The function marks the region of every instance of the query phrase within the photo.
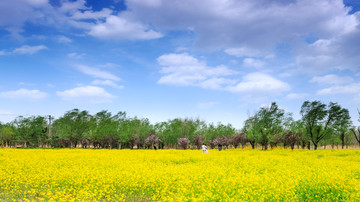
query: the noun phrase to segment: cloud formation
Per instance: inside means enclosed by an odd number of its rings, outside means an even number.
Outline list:
[[[189,0],[164,1],[160,0],[143,2],[136,0],[129,0],[127,4],[131,13],[135,18],[149,23],[163,30],[179,30],[188,29],[193,31],[196,35],[196,47],[207,49],[223,49],[230,55],[238,57],[254,57],[259,58],[274,57],[279,44],[292,47],[291,53],[295,64],[299,68],[298,72],[313,74],[330,72],[334,70],[355,69],[359,67],[360,56],[356,53],[360,52],[360,13],[349,14],[350,8],[344,6],[343,2],[339,0],[321,0],[317,1],[305,0],[277,1],[251,0],[239,1],[235,0],[223,1],[206,0],[200,2]],[[250,64],[245,61],[245,65]]]
[[[351,83],[354,79],[352,77],[348,76],[343,76],[343,77],[333,74],[327,74],[329,75],[320,76],[316,76],[311,79],[310,82],[315,82],[321,84],[328,84],[332,85],[339,84]]]
[[[233,81],[229,79],[223,78],[226,76],[236,75],[238,73],[236,71],[232,70],[227,67],[222,65],[215,67],[211,67],[207,66],[205,62],[199,60],[192,56],[187,53],[183,53],[179,54],[166,54],[161,56],[157,58],[158,63],[162,66],[160,73],[164,75],[159,79],[158,84],[165,84],[181,86],[200,86],[204,88],[217,89],[221,89],[224,84],[232,83]]]
[[[250,73],[244,76],[240,79],[236,77],[239,73],[222,65],[215,67],[210,67],[204,62],[186,53],[180,54],[166,54],[161,56],[157,59],[159,64],[163,66],[159,72],[164,75],[159,79],[158,84],[164,84],[182,86],[196,86],[208,89],[219,90],[223,90],[235,93],[243,93],[251,95],[262,93],[268,94],[273,93],[281,93],[290,90],[290,85],[267,74],[259,72]]]
[[[280,93],[291,90],[290,85],[271,76],[263,73],[257,72],[253,73],[250,73],[244,76],[241,82],[234,86],[232,86],[228,87],[228,90],[232,92],[241,93],[251,93],[249,94],[258,93],[263,93],[267,94],[274,93]]]
[[[23,88],[13,91],[0,92],[0,97],[10,99],[18,99],[35,100],[40,100],[45,99],[49,95],[46,93],[36,89],[30,90]]]
[[[98,69],[98,68],[91,67],[84,65],[76,65],[76,68],[81,72],[88,75],[93,76],[93,77],[107,80],[120,81],[121,79],[121,78],[107,71]]]
[[[56,94],[64,100],[69,101],[77,101],[95,103],[111,102],[115,97],[109,93],[104,89],[96,86],[80,86],[82,87],[77,87],[72,89],[61,91],[57,91]]]
[[[113,81],[111,80],[95,80],[91,82],[93,83],[91,84],[96,85],[101,85],[110,86],[114,88],[121,89],[125,87],[121,85],[119,85]]]
[[[104,39],[127,40],[144,40],[161,38],[162,34],[151,29],[144,24],[137,22],[132,22],[127,19],[123,17],[113,15],[106,18],[106,22],[102,23],[98,23],[90,28],[89,35],[100,38]]]
[[[42,50],[49,49],[44,45],[32,46],[26,45],[24,45],[18,48],[13,49],[12,51],[8,51],[4,50],[0,51],[0,56],[3,55],[14,55],[12,54],[21,55],[32,55]]]
[[[47,47],[43,45],[33,46],[25,45],[23,46],[22,46],[13,50],[13,53],[16,54],[29,54],[31,55],[36,53],[41,50],[47,49]]]
[[[355,95],[355,96],[360,94],[360,83],[351,83],[353,84],[345,85],[340,85],[330,86],[332,87],[322,89],[317,92],[318,95],[329,95],[342,94],[346,94]]]

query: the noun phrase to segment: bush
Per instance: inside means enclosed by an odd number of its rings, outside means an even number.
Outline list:
[[[189,146],[189,142],[190,142],[188,138],[186,137],[182,137],[184,138],[178,138],[178,146],[182,149],[187,149]]]

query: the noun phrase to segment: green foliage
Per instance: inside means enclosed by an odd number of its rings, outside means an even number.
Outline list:
[[[13,143],[14,139],[14,133],[15,135],[14,128],[9,124],[5,125],[0,125],[0,139],[1,147],[9,146],[9,145]]]
[[[254,116],[251,117],[245,121],[244,131],[253,147],[254,142],[261,144],[264,149],[266,150],[268,146],[268,143],[283,132],[283,128],[286,122],[285,115],[285,111],[279,108],[274,101],[269,107],[264,107],[260,108],[260,110],[256,112]]]
[[[90,132],[92,131],[89,130],[94,128],[93,122],[91,120],[92,116],[87,112],[89,111],[81,111],[78,109],[73,109],[73,110],[66,112],[63,117],[58,118],[60,119],[55,120],[53,124],[54,130],[61,140],[62,139],[67,140],[71,143],[71,148],[76,147],[82,137],[84,137],[86,133]]]
[[[12,124],[16,129],[15,132],[15,137],[18,143],[24,145],[24,147],[28,147],[29,146],[33,147],[37,147],[41,145],[41,144],[45,144],[48,138],[47,133],[47,126],[45,118],[40,116],[34,117],[36,116],[29,117],[27,118],[20,116],[13,121]]]
[[[343,108],[337,103],[330,102],[328,106],[327,106],[319,101],[312,101],[314,102],[305,101],[302,106],[300,113],[306,129],[306,133],[307,137],[313,144],[315,149],[317,149],[319,142],[325,139],[329,140],[334,141],[332,135],[336,132],[340,133],[340,138],[344,139],[343,136],[349,128],[351,124],[349,112],[347,109]]]
[[[312,142],[316,149],[318,145],[337,145],[341,143],[342,147],[354,143],[354,137],[360,143],[360,132],[354,127],[349,131],[351,124],[349,112],[336,103],[323,104],[319,101],[305,101],[301,108],[302,120],[293,121],[292,114],[287,113],[274,102],[266,107],[262,107],[246,120],[241,131],[237,131],[231,124],[213,123],[208,124],[200,119],[178,118],[153,124],[146,118],[140,119],[136,117],[127,117],[125,112],[120,112],[114,115],[108,111],[104,110],[92,115],[87,111],[76,109],[68,111],[62,116],[54,121],[52,125],[52,136],[48,137],[48,126],[45,118],[40,116],[34,117],[18,117],[9,125],[0,125],[0,137],[1,145],[12,145],[37,147],[47,145],[54,147],[77,147],[80,143],[83,148],[90,147],[95,148],[135,148],[148,148],[155,144],[160,148],[177,148],[179,138],[187,138],[189,145],[199,148],[203,142],[208,143],[212,148],[220,144],[225,147],[230,145],[235,146],[250,144],[254,148],[259,143],[265,150],[270,143],[270,147],[281,145],[285,147],[289,146],[293,149],[296,144],[304,148]]]

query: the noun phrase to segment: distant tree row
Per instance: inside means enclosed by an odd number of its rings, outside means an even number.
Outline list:
[[[1,147],[41,147],[74,148],[78,147],[87,148],[116,148],[120,149],[127,148],[150,148],[154,145],[160,148],[179,148],[183,149],[194,148],[199,149],[204,142],[212,149],[220,145],[225,148],[232,147],[236,148],[249,145],[253,148],[260,146],[264,149],[280,146],[294,148],[312,148],[316,149],[320,146],[340,147],[344,148],[356,144],[360,144],[360,127],[353,126],[348,110],[335,103],[331,102],[327,105],[319,101],[305,101],[301,107],[300,113],[302,117],[300,120],[294,120],[291,113],[287,113],[274,102],[270,106],[262,107],[244,122],[244,127],[240,130],[235,129],[231,124],[225,125],[221,123],[209,124],[199,119],[177,119],[151,124],[148,119],[140,119],[136,117],[127,117],[126,112],[120,112],[114,115],[107,111],[102,111],[92,115],[87,111],[75,109],[69,111],[49,125],[46,118],[41,116],[24,117],[20,116],[10,123],[0,125],[0,133]]]

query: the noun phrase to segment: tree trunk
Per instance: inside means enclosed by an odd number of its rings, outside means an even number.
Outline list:
[[[310,142],[308,142],[307,147],[309,151],[311,149],[310,144]]]
[[[291,144],[291,149],[293,150],[295,145],[293,144]]]
[[[342,145],[342,149],[344,149],[345,143],[345,135],[343,132],[340,137],[341,137]]]
[[[252,149],[255,149],[255,142],[250,142]]]
[[[317,144],[314,144],[314,150],[317,150]],[[309,145],[309,150],[310,148],[310,143]]]
[[[266,143],[264,146],[265,151],[266,150],[268,149],[268,145]]]

